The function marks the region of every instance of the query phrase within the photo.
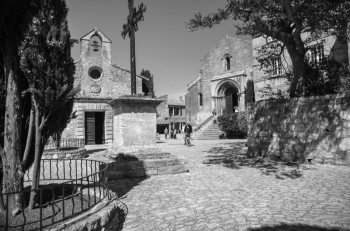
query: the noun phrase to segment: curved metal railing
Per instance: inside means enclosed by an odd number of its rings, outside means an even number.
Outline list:
[[[114,193],[109,189],[106,171],[108,167],[106,163],[94,160],[82,159],[41,159],[40,185],[36,192],[36,202],[34,210],[29,210],[26,207],[21,214],[15,217],[11,216],[9,208],[5,213],[0,213],[0,216],[6,219],[0,219],[0,230],[42,230],[52,225],[74,217],[86,211],[106,198],[111,199]],[[22,199],[23,204],[29,201],[29,196],[32,191],[30,188],[32,170],[28,170],[24,178],[24,190],[20,192],[6,193],[0,195],[0,199],[2,198],[6,205],[10,208],[9,198],[15,194],[20,194]]]

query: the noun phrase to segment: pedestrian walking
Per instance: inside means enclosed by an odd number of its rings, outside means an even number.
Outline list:
[[[167,139],[168,134],[168,130],[167,126],[164,130],[165,139]]]

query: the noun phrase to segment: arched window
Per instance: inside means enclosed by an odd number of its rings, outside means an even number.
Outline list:
[[[200,92],[198,95],[199,106],[203,106],[203,96]]]
[[[225,70],[230,70],[230,58],[231,57],[227,56],[225,58]]]

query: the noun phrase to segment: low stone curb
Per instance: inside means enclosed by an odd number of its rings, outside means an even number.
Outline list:
[[[86,149],[84,148],[80,148],[78,149],[71,150],[55,151],[44,151],[43,156],[46,159],[75,159],[84,158],[86,155]]]
[[[119,200],[118,199],[114,192],[111,199],[106,198],[86,212],[72,219],[60,224],[55,227],[47,230],[52,231],[62,231],[66,230],[73,231],[87,231],[85,230],[94,231],[110,231],[121,230],[127,212],[126,205]],[[88,192],[84,189],[83,193],[85,194]]]

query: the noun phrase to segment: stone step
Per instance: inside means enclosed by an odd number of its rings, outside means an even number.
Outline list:
[[[212,124],[203,131],[199,136],[194,139],[199,140],[215,140],[220,139],[220,135],[224,134],[223,133],[219,128],[217,124]]]

